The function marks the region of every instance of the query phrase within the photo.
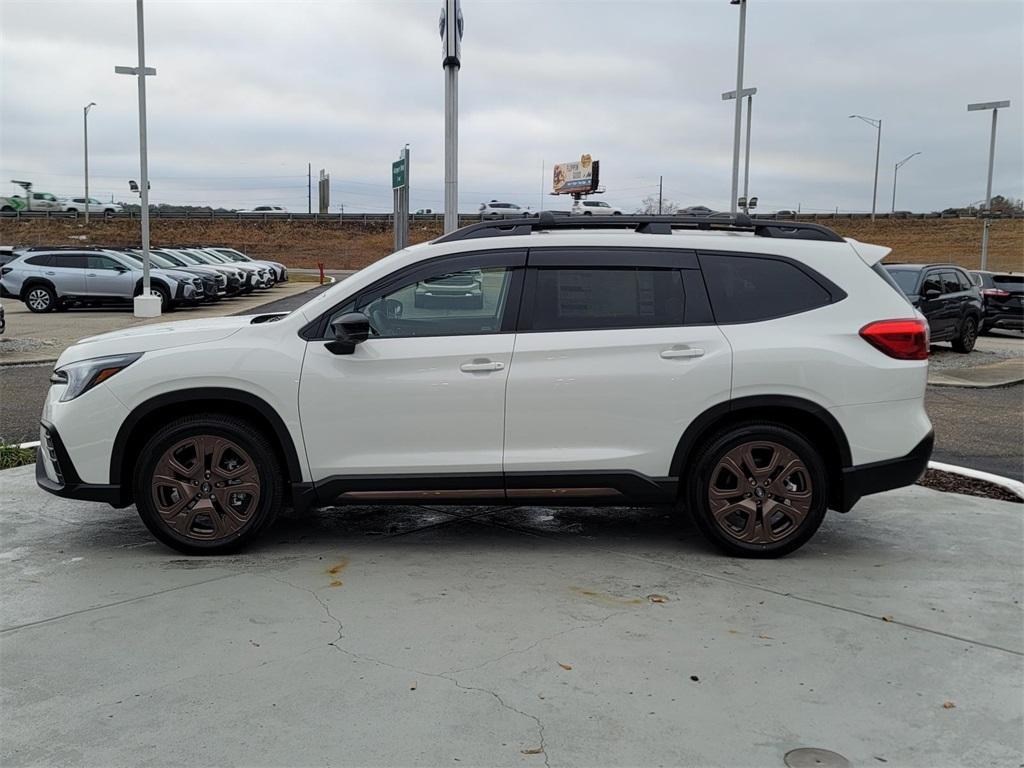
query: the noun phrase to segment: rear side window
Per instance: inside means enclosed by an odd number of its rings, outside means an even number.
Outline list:
[[[25,259],[25,263],[30,265],[44,267],[53,265],[53,256],[49,254],[44,254],[42,255],[31,256]]]
[[[79,254],[70,253],[66,254],[54,254],[54,267],[84,269],[87,265],[88,255],[84,254]]]
[[[536,288],[531,328],[535,331],[567,331],[670,326],[684,325],[684,291],[680,271],[672,269],[630,268],[611,269],[595,268],[539,268],[536,274]]]
[[[760,321],[804,312],[832,303],[832,294],[820,283],[793,263],[775,258],[703,253],[699,258],[717,323],[739,323]]]
[[[908,295],[914,294],[919,274],[919,270],[885,270],[898,285],[903,292]]]

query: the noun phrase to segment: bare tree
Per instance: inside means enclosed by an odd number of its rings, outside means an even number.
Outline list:
[[[653,194],[642,199],[642,207],[635,212],[639,214],[654,215],[659,214],[659,202],[658,197]],[[678,211],[679,207],[676,203],[666,198],[662,198],[661,205],[661,214],[668,215],[674,214]]]

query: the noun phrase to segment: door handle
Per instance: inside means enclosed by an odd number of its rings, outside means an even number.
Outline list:
[[[95,277],[98,275],[95,273],[87,273],[87,276],[91,277]]]
[[[460,370],[464,372],[485,372],[502,370],[504,367],[504,363],[500,362],[486,361],[481,362],[465,363],[460,366]]]
[[[51,276],[55,275],[56,273],[52,271],[48,271],[44,274]]]
[[[664,359],[697,358],[704,355],[706,351],[702,348],[694,347],[684,347],[682,348],[675,348],[664,350],[660,353],[660,357]]]

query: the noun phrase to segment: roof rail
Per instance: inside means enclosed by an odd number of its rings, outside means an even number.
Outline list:
[[[746,232],[762,237],[844,242],[843,238],[832,230],[819,224],[792,221],[758,220],[741,213],[731,216],[697,217],[666,215],[571,216],[544,211],[533,217],[512,220],[504,219],[475,223],[439,237],[433,242],[442,243],[490,237],[526,235],[543,230],[604,229],[629,229],[642,234],[670,234],[676,229]]]

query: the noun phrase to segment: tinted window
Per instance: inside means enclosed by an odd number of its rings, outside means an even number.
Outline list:
[[[955,293],[961,290],[956,273],[951,271],[946,271],[941,273],[941,278],[944,288],[944,293]]]
[[[940,274],[937,272],[928,272],[925,276],[921,286],[920,293],[923,295],[932,290],[942,293],[942,284],[940,278]]]
[[[25,263],[35,266],[53,266],[53,256],[48,254],[43,255],[38,255],[29,257],[25,259]]]
[[[970,280],[966,274],[957,270],[955,274],[958,280],[959,286],[959,291],[965,291],[970,290],[972,284]]]
[[[753,322],[807,311],[832,303],[831,294],[821,285],[799,268],[788,262],[770,258],[724,255],[700,254],[700,261],[717,323]]]
[[[387,289],[387,293],[368,296],[362,299],[356,309],[366,314],[370,321],[374,337],[397,338],[500,333],[514,270],[506,267],[492,267],[483,269],[469,269],[453,272],[440,271],[436,274],[409,281],[400,287]],[[334,314],[331,320],[353,309],[350,303]]]
[[[537,331],[561,331],[669,326],[684,325],[684,292],[680,271],[672,269],[629,268],[623,269],[541,268],[536,271],[536,288],[530,329]]]
[[[92,269],[107,270],[115,270],[122,266],[112,258],[102,255],[90,255],[88,258],[88,268]]]
[[[888,270],[889,273],[903,292],[909,295],[915,293],[916,285],[919,274],[918,270]]]
[[[1020,292],[1024,286],[1024,276],[997,275],[992,278],[994,285],[1004,290],[1012,292]]]
[[[73,268],[84,269],[87,265],[88,255],[84,254],[78,254],[71,253],[67,254],[54,254],[54,266],[65,268]]]

